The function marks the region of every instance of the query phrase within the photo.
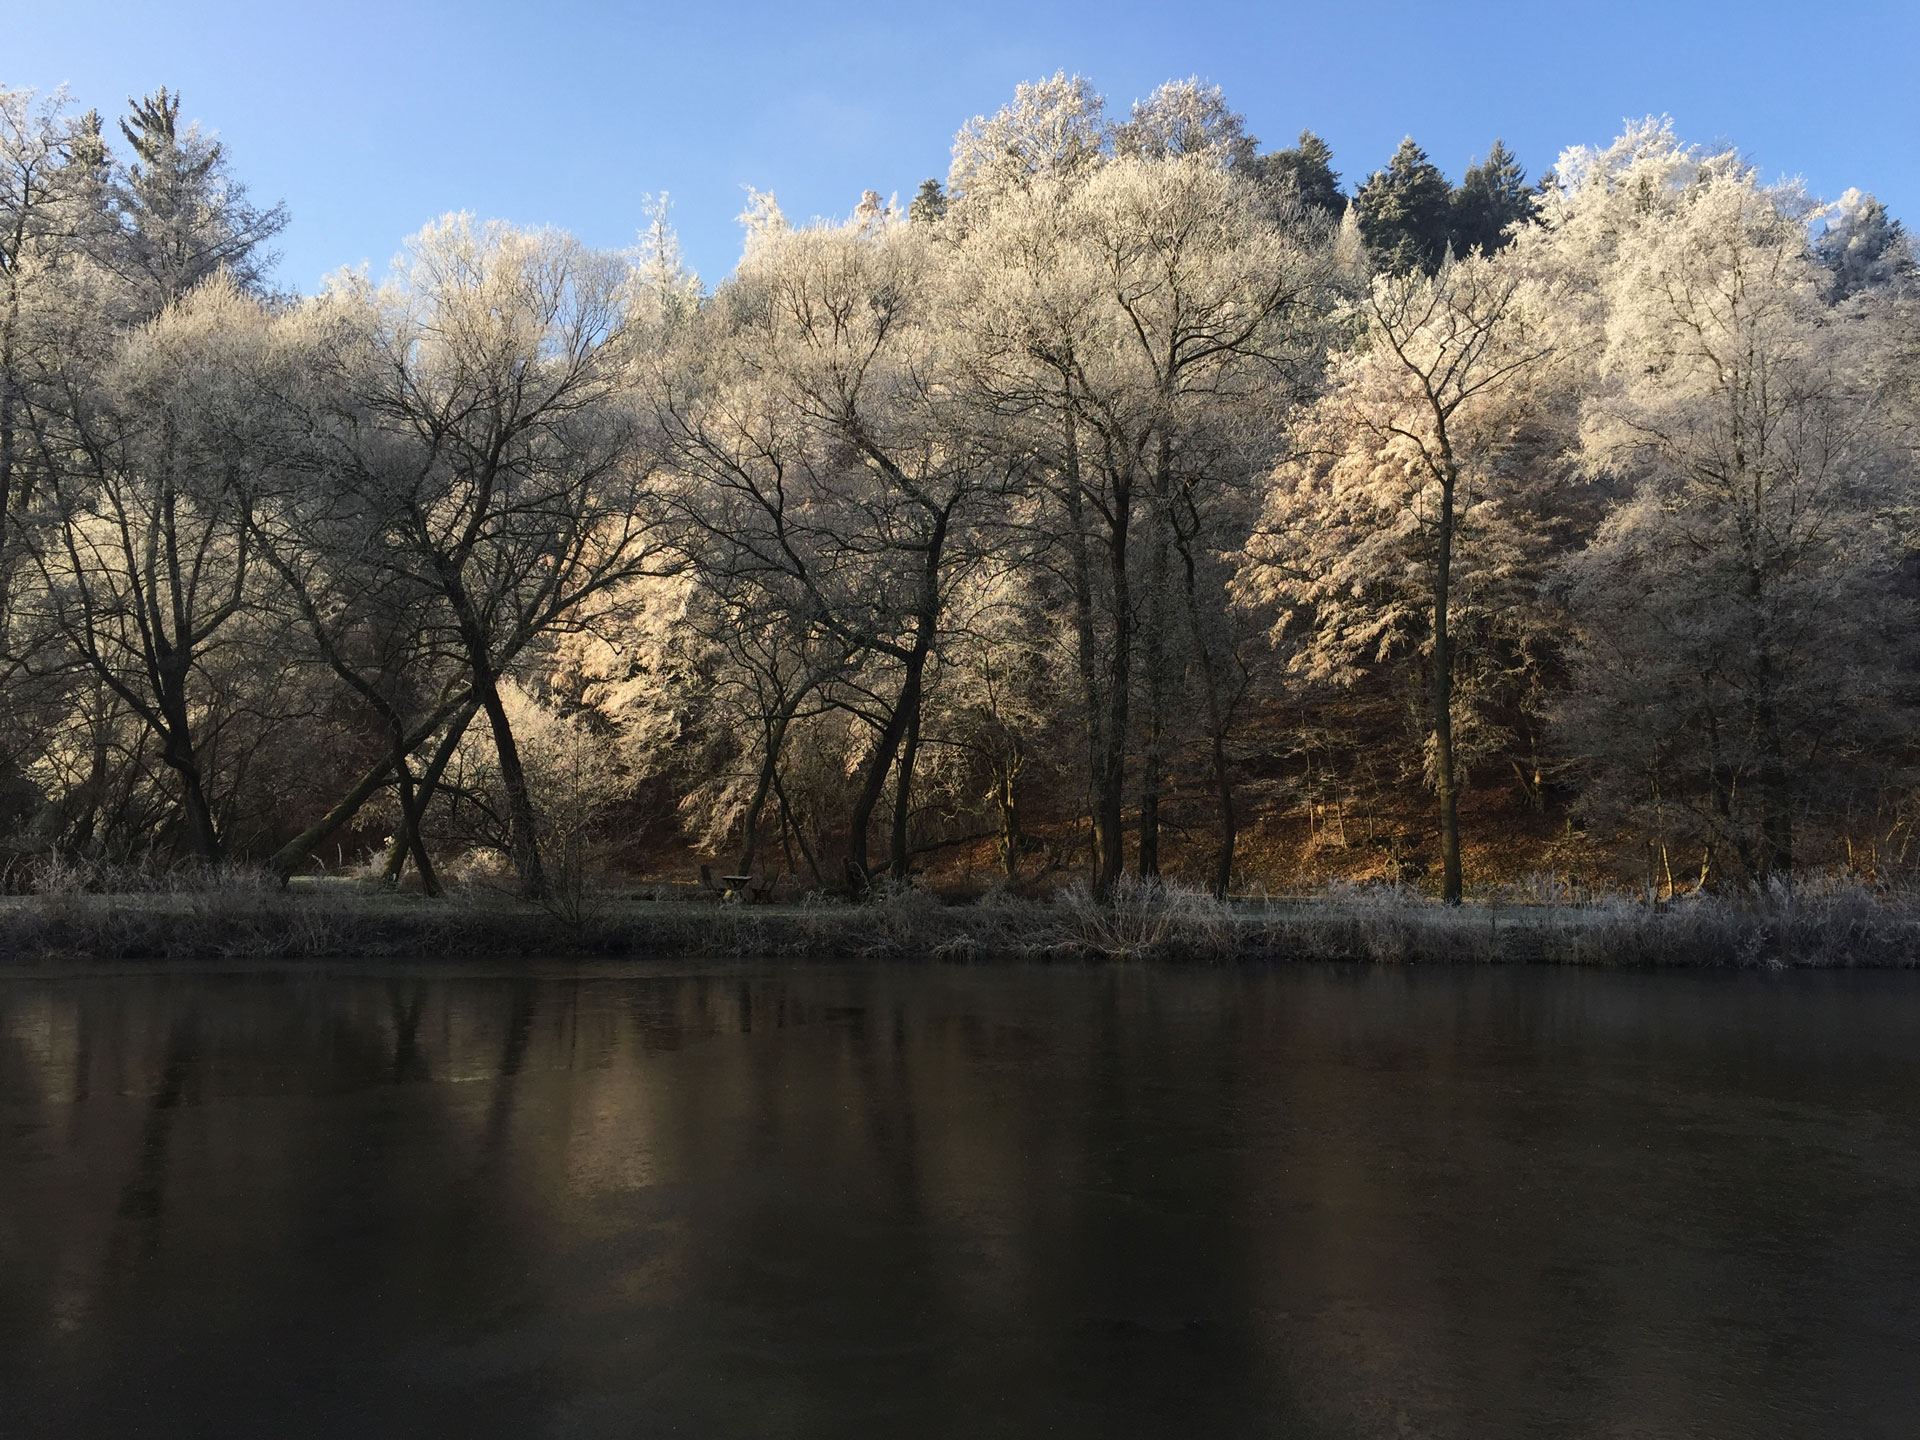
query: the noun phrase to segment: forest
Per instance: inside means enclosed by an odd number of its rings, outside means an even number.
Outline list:
[[[1347,189],[1322,139],[1265,150],[1216,88],[1188,79],[1112,110],[1084,77],[1056,74],[958,130],[950,170],[901,205],[869,189],[846,220],[790,221],[772,194],[750,193],[738,268],[709,286],[682,261],[665,197],[635,197],[635,248],[598,252],[565,233],[448,214],[409,238],[386,274],[342,269],[311,297],[274,288],[272,243],[290,217],[250,197],[226,148],[161,88],[109,121],[57,94],[0,89],[0,847],[8,888],[225,865],[441,891],[485,884],[534,900],[581,885],[767,875],[794,893],[865,896],[912,885],[1090,894],[1166,879],[1224,896],[1348,878],[1412,885],[1445,903],[1544,877],[1659,896],[1774,891],[1814,875],[1900,886],[1915,866],[1920,292],[1904,230],[1863,190],[1826,201],[1650,118],[1531,177],[1498,141],[1453,183],[1412,139]]]

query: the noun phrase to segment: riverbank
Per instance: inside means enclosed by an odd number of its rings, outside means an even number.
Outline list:
[[[616,894],[562,912],[485,894],[429,899],[338,884],[234,887],[124,894],[65,893],[0,899],[0,962],[583,957],[787,957],[828,959],[1063,960],[1157,959],[1193,962],[1340,960],[1385,963],[1506,963],[1763,968],[1920,966],[1920,906],[1841,888],[1762,906],[1699,898],[1656,907],[1619,898],[1578,905],[1478,903],[1450,910],[1404,890],[1335,889],[1311,898],[1220,902],[1184,890],[1131,890],[1106,907],[1075,891],[1040,901],[999,897],[955,906],[915,891],[865,905],[830,903],[762,907]]]

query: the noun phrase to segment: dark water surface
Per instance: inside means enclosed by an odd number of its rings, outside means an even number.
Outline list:
[[[1365,1436],[1920,1436],[1920,976],[1652,975],[1538,970],[766,967],[489,971],[79,975],[0,979],[0,1435],[26,1436]]]

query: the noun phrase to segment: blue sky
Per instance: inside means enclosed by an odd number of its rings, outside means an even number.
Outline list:
[[[1826,197],[1854,185],[1877,192],[1897,216],[1920,221],[1920,3],[1434,3],[962,4],[941,8],[821,4],[405,3],[117,3],[8,4],[0,25],[0,83],[46,89],[66,82],[83,105],[117,113],[125,97],[166,83],[184,92],[186,113],[219,132],[259,200],[286,200],[294,220],[281,241],[281,283],[305,291],[340,263],[384,266],[406,234],[449,209],[568,228],[599,246],[632,244],[647,192],[668,190],[689,258],[710,282],[733,267],[745,185],[775,190],[789,216],[845,215],[868,186],[907,198],[925,175],[945,175],[953,130],[1006,101],[1017,82],[1065,69],[1091,76],[1116,112],[1166,78],[1197,74],[1221,86],[1268,148],[1288,144],[1304,125],[1325,135],[1348,182],[1377,167],[1410,132],[1452,178],[1501,136],[1536,176],[1566,144],[1611,139],[1624,117],[1669,112],[1685,139],[1734,142],[1769,175],[1797,175]]]

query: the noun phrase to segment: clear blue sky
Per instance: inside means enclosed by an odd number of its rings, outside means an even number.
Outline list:
[[[1454,3],[1001,3],[871,7],[836,4],[374,3],[175,2],[0,3],[0,83],[44,89],[66,82],[82,104],[117,114],[125,98],[164,83],[183,91],[187,115],[218,131],[260,201],[286,200],[294,219],[282,242],[281,283],[305,291],[340,263],[385,265],[405,235],[449,209],[569,228],[599,246],[632,244],[646,191],[669,191],[688,256],[711,283],[733,268],[745,185],[775,190],[790,217],[847,214],[867,187],[908,197],[924,176],[945,174],[953,131],[970,116],[998,108],[1018,82],[1064,69],[1089,75],[1118,112],[1163,79],[1194,74],[1221,85],[1267,147],[1287,145],[1304,125],[1326,136],[1349,183],[1381,164],[1410,132],[1452,178],[1501,136],[1536,176],[1566,144],[1611,139],[1624,117],[1669,112],[1685,139],[1734,142],[1769,175],[1797,175],[1828,198],[1853,185],[1872,190],[1911,225],[1920,218],[1920,0],[1891,3]]]

